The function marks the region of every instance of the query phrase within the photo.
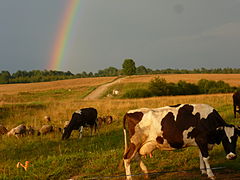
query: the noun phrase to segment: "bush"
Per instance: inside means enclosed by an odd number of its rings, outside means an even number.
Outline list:
[[[177,83],[177,86],[178,90],[177,95],[186,95],[199,94],[199,89],[197,85],[185,82],[186,81],[181,81],[181,80]]]
[[[132,89],[134,90],[130,90],[125,93],[122,97],[123,98],[142,98],[151,97],[152,95],[152,94],[149,90],[145,89]]]
[[[149,91],[155,96],[159,96],[168,95],[171,93],[169,92],[171,89],[168,85],[168,84],[165,79],[157,77],[155,78],[154,79],[150,81],[149,87]]]
[[[228,84],[223,81],[219,80],[221,81],[215,81],[209,80],[211,81],[204,79],[200,79],[202,80],[199,80],[197,84],[198,84],[198,86],[200,93],[204,94],[221,93],[226,93],[233,92],[235,88],[236,87],[232,87]]]

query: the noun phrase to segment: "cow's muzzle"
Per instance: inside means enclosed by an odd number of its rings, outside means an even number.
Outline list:
[[[237,155],[231,152],[232,153],[227,154],[226,158],[229,160],[233,160],[237,158]]]

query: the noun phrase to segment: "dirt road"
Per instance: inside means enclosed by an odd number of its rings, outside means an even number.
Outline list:
[[[102,85],[97,88],[92,92],[83,99],[85,100],[92,100],[100,98],[100,97],[108,87],[117,83],[120,83],[125,77],[123,78],[119,78],[116,80],[112,82],[105,84]]]

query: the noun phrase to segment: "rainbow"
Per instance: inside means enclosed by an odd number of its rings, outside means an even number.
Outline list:
[[[47,65],[47,69],[50,70],[58,70],[61,68],[61,64],[64,59],[66,48],[68,46],[69,38],[70,40],[72,30],[77,13],[80,6],[80,0],[67,0],[66,7],[62,19],[61,17],[61,21],[56,38],[56,39],[54,42],[53,51],[51,51],[50,56],[49,64]]]

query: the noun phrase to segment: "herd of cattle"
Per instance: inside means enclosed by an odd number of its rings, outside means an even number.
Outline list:
[[[200,168],[201,173],[206,175],[211,179],[216,179],[210,167],[209,160],[209,152],[213,147],[214,145],[222,143],[224,149],[228,160],[236,159],[236,149],[238,136],[240,136],[240,127],[226,123],[214,108],[206,104],[177,104],[177,105],[158,108],[142,108],[128,111],[124,116],[123,121],[123,129],[125,149],[124,151],[123,160],[125,168],[126,176],[128,180],[132,179],[130,168],[130,163],[132,159],[136,158],[139,162],[140,167],[147,179],[148,175],[148,171],[147,168],[141,159],[141,156],[153,156],[152,153],[155,149],[166,150],[172,150],[195,146],[199,148]],[[111,116],[103,117],[98,117],[97,109],[91,108],[85,108],[74,112],[70,121],[66,123],[64,129],[58,128],[57,129],[50,125],[43,126],[38,132],[39,135],[54,131],[58,131],[62,132],[62,140],[68,139],[70,136],[73,130],[79,130],[79,138],[82,138],[83,127],[91,127],[91,135],[93,130],[96,131],[103,123],[110,124],[113,120]],[[34,131],[31,127],[27,129],[25,125],[21,125],[9,131],[0,124],[0,134],[5,134],[17,136],[28,133],[34,133]],[[238,92],[233,94],[234,117],[236,118],[236,112],[240,113],[240,92]],[[128,134],[127,132],[126,124],[128,126]],[[127,139],[127,133],[129,137]]]
[[[64,124],[63,128],[54,126],[55,125],[50,125],[51,121],[50,117],[45,115],[44,120],[47,124],[43,125],[39,130],[35,130],[33,127],[29,126],[28,127],[24,124],[21,124],[16,127],[15,127],[8,131],[6,127],[0,124],[0,135],[14,136],[18,138],[23,136],[30,135],[45,135],[54,132],[61,133],[62,135],[62,139],[67,139],[70,137],[72,130],[79,130],[80,134],[80,138],[82,137],[82,133],[83,127],[90,127],[91,129],[91,136],[93,127],[95,128],[95,133],[97,128],[101,128],[102,125],[105,124],[107,125],[112,123],[113,119],[112,116],[109,116],[97,117],[97,113],[96,109],[92,108],[86,108],[80,110],[73,113],[72,118],[70,121],[65,121]]]

